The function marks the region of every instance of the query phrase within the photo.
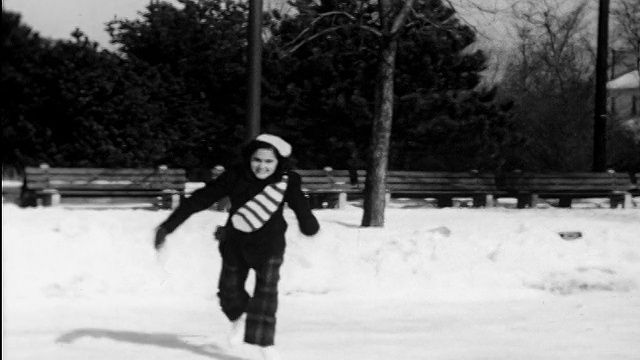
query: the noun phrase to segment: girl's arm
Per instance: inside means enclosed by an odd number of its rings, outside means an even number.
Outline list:
[[[310,209],[308,201],[301,189],[301,180],[300,175],[294,172],[289,172],[289,180],[287,190],[287,202],[289,206],[295,213],[298,221],[300,230],[303,234],[308,236],[315,235],[319,230],[319,224],[316,218]]]
[[[174,211],[159,227],[163,229],[168,233],[172,232],[193,214],[200,211],[207,209],[212,206],[215,202],[228,195],[230,186],[234,181],[235,176],[233,172],[226,171],[217,178],[206,183],[205,187],[199,189],[193,192],[191,196],[181,201],[180,205]]]

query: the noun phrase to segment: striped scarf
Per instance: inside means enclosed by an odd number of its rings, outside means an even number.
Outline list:
[[[261,192],[241,206],[231,218],[231,222],[234,228],[243,232],[247,233],[255,231],[261,228],[271,217],[274,212],[278,209],[284,198],[284,194],[287,188],[288,176],[283,174],[282,180],[276,183],[267,185]]]

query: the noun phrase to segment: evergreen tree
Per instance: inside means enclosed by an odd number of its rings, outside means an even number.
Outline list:
[[[19,22],[19,17],[3,13],[11,22],[2,22],[8,25],[3,31],[6,58],[3,58],[3,92],[10,101],[3,102],[3,163],[19,166],[34,165],[45,162],[55,166],[83,166],[150,167],[158,164],[177,165],[182,167],[199,166],[202,159],[191,152],[210,131],[216,132],[215,126],[202,127],[203,120],[211,118],[211,114],[202,102],[187,93],[185,83],[161,66],[147,67],[135,67],[127,60],[107,51],[98,51],[96,44],[90,41],[78,30],[74,31],[72,41],[42,41]]]
[[[208,131],[202,140],[211,150],[200,148],[190,150],[226,165],[237,144],[243,140],[246,103],[246,31],[247,3],[228,0],[180,0],[181,8],[165,2],[151,2],[141,14],[141,19],[134,20],[118,19],[110,22],[107,28],[117,49],[139,67],[154,66],[163,66],[186,84],[188,93],[192,96],[206,101],[212,116],[205,122],[196,125],[204,130],[208,125],[212,131]]]

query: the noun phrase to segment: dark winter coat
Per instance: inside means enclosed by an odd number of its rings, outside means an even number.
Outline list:
[[[263,227],[251,233],[245,233],[237,230],[227,221],[227,227],[226,239],[220,243],[220,250],[224,260],[230,263],[242,258],[256,264],[270,257],[282,257],[285,250],[285,233],[287,226],[283,216],[283,208],[285,203],[292,209],[297,218],[300,231],[306,235],[315,235],[320,228],[317,220],[310,209],[307,199],[302,192],[300,175],[293,171],[288,171],[289,179],[283,202]],[[248,168],[237,167],[223,173],[216,179],[208,182],[205,187],[197,190],[188,198],[182,201],[178,207],[161,226],[171,233],[181,224],[194,213],[207,209],[227,195],[230,201],[230,214],[234,214],[236,210],[259,193],[268,185],[281,180],[281,174],[275,174],[264,180],[257,179]]]

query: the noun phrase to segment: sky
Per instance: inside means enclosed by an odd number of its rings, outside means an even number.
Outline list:
[[[22,15],[22,21],[44,36],[56,39],[67,39],[71,38],[70,34],[78,27],[92,40],[97,42],[103,46],[108,47],[109,37],[105,30],[105,23],[115,18],[137,18],[137,13],[144,10],[150,0],[111,0],[107,1],[91,0],[3,0],[3,9],[18,12]]]
[[[44,36],[56,39],[68,39],[77,26],[93,40],[105,47],[109,47],[109,37],[105,30],[105,23],[116,17],[131,19],[138,17],[138,12],[144,11],[150,0],[111,0],[107,1],[87,0],[3,0],[4,9],[21,13],[23,22],[27,24]],[[454,0],[453,3],[457,5],[464,16],[475,26],[482,31],[481,41],[486,41],[487,36],[493,41],[505,39],[495,36],[497,33],[504,34],[506,24],[502,21],[496,21],[500,16],[484,13],[480,14],[473,5],[478,0]],[[522,0],[484,0],[480,3],[488,9],[502,11],[510,4]],[[262,0],[266,7],[270,4],[270,0]],[[279,0],[273,0],[274,4]]]
[[[581,202],[572,209],[561,209],[543,204],[534,209],[513,209],[513,201],[502,199],[500,208],[434,208],[424,201],[394,199],[386,210],[385,228],[360,228],[361,204],[352,201],[345,209],[315,210],[322,229],[314,238],[300,235],[294,215],[286,210],[288,245],[281,276],[276,345],[283,359],[338,360],[436,359],[441,360],[636,359],[640,349],[640,255],[640,198],[635,198],[635,208],[607,209],[607,200]],[[92,360],[140,359],[145,360],[260,360],[257,348],[247,345],[230,348],[225,337],[231,326],[218,307],[216,289],[221,260],[212,233],[215,226],[226,221],[227,213],[207,210],[194,215],[170,235],[164,248],[157,254],[152,247],[153,229],[169,215],[170,211],[66,204],[55,208],[19,208],[3,199],[2,232],[3,359]],[[565,231],[580,232],[580,238],[564,239],[558,234]],[[246,288],[252,289],[252,277]]]
[[[43,36],[55,39],[71,39],[70,35],[77,27],[90,38],[104,48],[114,50],[113,45],[109,44],[110,39],[105,29],[105,23],[115,18],[124,19],[133,19],[138,17],[138,13],[145,10],[150,0],[49,0],[4,0],[3,8],[23,14],[22,21]],[[514,50],[515,34],[513,27],[512,9],[519,4],[528,2],[528,0],[449,0],[455,6],[462,21],[473,27],[478,35],[477,41],[470,50],[482,49],[488,57],[488,66],[484,73],[485,81],[491,83],[500,78],[504,70],[504,65]],[[263,0],[264,6],[280,8],[284,0]],[[568,0],[560,3],[570,7],[579,0]],[[597,10],[597,4],[590,7],[592,14]],[[165,0],[178,5],[177,0]],[[591,22],[593,28],[597,22]]]

